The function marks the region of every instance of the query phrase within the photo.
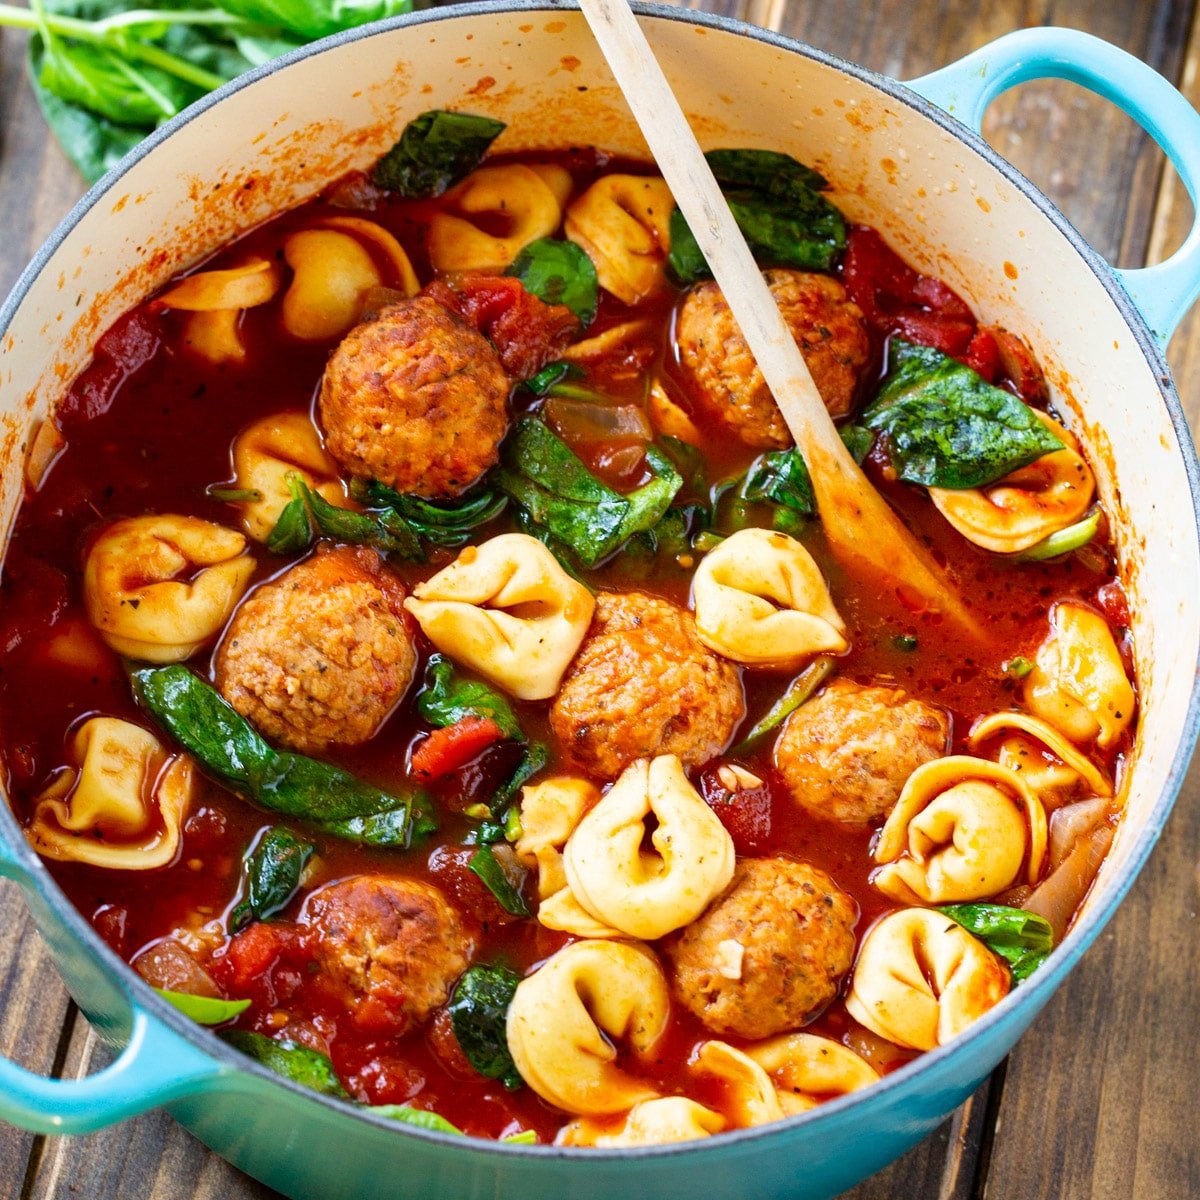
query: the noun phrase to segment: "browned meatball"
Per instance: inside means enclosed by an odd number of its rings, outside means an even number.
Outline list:
[[[432,498],[454,496],[466,489],[497,461],[499,445],[506,432],[509,383],[494,347],[478,332],[427,295],[389,305],[350,331],[337,347],[325,369],[319,399],[319,413],[329,451],[343,468],[355,476],[376,479],[400,491]]]
[[[783,448],[792,445],[791,436],[717,284],[709,282],[690,290],[679,313],[677,333],[680,361],[697,397],[744,442],[754,447]],[[837,417],[850,411],[859,373],[868,359],[869,344],[860,308],[847,299],[843,286],[828,276],[781,269],[764,272],[769,288],[794,336],[829,412]]]
[[[840,979],[851,966],[855,948],[854,927],[858,916],[856,904],[823,870],[787,858],[741,859],[729,888],[695,921],[668,940],[663,948],[671,967],[674,995],[711,1030],[755,1040],[802,1027],[836,997]]]
[[[476,948],[459,914],[436,887],[417,881],[361,875],[337,882],[309,896],[300,922],[316,932],[315,958],[324,986],[344,1003],[358,1026],[367,1031],[400,1034],[419,1024],[447,1000],[454,983],[467,966]]]
[[[723,750],[744,714],[744,699],[737,667],[706,648],[697,636],[693,615],[673,603],[641,593],[599,594],[591,629],[566,675],[550,712],[551,726],[566,756],[582,769],[601,779],[614,780],[631,761],[662,754],[677,754],[688,767],[700,764]]]
[[[896,688],[862,686],[838,679],[791,715],[777,739],[774,754],[775,765],[783,777],[794,801],[813,815],[852,824],[867,825],[890,813],[909,775],[920,766],[947,753],[950,721],[943,711]]]
[[[221,643],[216,660],[216,684],[227,701],[266,736],[303,752],[321,751],[331,744],[357,745],[369,740],[405,693],[413,676],[416,658],[408,617],[403,610],[404,591],[373,550],[346,548],[318,552],[254,591],[239,607]]]

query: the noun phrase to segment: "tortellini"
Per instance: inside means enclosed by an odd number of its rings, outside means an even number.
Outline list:
[[[783,1119],[785,1114],[774,1084],[762,1067],[745,1053],[724,1042],[714,1040],[703,1043],[696,1052],[690,1068],[696,1073],[716,1077],[724,1084],[724,1106],[735,1127],[744,1128],[765,1124]]]
[[[1064,444],[1065,449],[1053,452],[981,489],[955,489],[929,488],[930,497],[949,522],[973,544],[997,553],[1021,552],[1081,519],[1091,503],[1096,488],[1093,474],[1078,450],[1076,439],[1053,419],[1038,411],[1036,415]]]
[[[692,787],[677,756],[665,754],[650,761],[640,759],[629,766],[599,803],[585,816],[567,842],[564,859],[571,891],[586,912],[630,936],[652,941],[693,921],[728,886],[734,872],[735,854],[732,838],[717,816]],[[648,818],[657,821],[649,838],[653,851],[645,846]]]
[[[195,768],[187,756],[172,757],[156,737],[135,724],[112,717],[93,717],[75,732],[68,748],[73,766],[58,774],[38,798],[26,836],[38,854],[61,861],[74,861],[111,869],[138,870],[169,866],[179,851],[181,826],[192,798]]]
[[[726,1124],[721,1115],[690,1099],[680,1096],[657,1098],[639,1102],[617,1123],[586,1117],[578,1118],[564,1127],[556,1141],[561,1145],[612,1148],[668,1144],[701,1139],[723,1130]]]
[[[1037,882],[1045,854],[1047,827],[1043,805],[1020,775],[989,761],[968,756],[950,756],[924,764],[911,774],[882,830],[873,857],[884,866],[872,875],[872,882],[887,895],[902,902],[938,904],[971,901],[995,895],[1013,884],[1027,860],[1029,883]]]
[[[284,258],[294,274],[280,306],[283,328],[296,339],[311,341],[331,340],[345,333],[360,319],[370,291],[395,283],[405,296],[414,296],[420,287],[407,255],[391,233],[374,223],[357,217],[340,216],[324,218],[312,226],[289,234],[284,241]],[[380,271],[380,261],[388,266],[386,272]]]
[[[1075,603],[1059,602],[1051,612],[1051,630],[1037,652],[1034,668],[1025,681],[1024,698],[1029,709],[1078,744],[1096,743],[1106,749],[1128,728],[1133,716],[1135,697],[1109,626],[1100,615]]]
[[[853,1018],[875,1033],[898,1046],[928,1051],[951,1040],[1002,1000],[1011,988],[1008,969],[983,943],[945,915],[929,909],[911,908],[888,914],[869,931],[860,949],[845,1007]]]
[[[92,545],[84,567],[84,598],[89,619],[112,649],[135,659],[158,663],[181,662],[220,632],[249,583],[255,564],[243,535],[219,525],[188,516],[165,514],[122,519],[109,526]]]
[[[663,285],[665,260],[670,248],[670,218],[675,204],[667,184],[659,177],[609,174],[592,184],[568,209],[564,225],[565,234],[588,254],[595,266],[599,284],[627,305],[636,305]]]
[[[287,475],[294,473],[332,505],[346,506],[346,493],[335,463],[325,451],[313,422],[305,413],[282,413],[260,419],[239,434],[232,447],[236,488],[258,491],[260,499],[239,502],[243,527],[248,535],[261,543],[266,541],[291,498]]]
[[[430,222],[428,248],[431,263],[438,272],[494,272],[506,269],[527,244],[553,234],[561,222],[562,210],[572,187],[570,174],[559,166],[508,164],[478,168],[447,193],[445,199],[458,213],[438,212]],[[480,216],[489,224],[501,218],[509,225],[503,234],[492,233],[468,218]]]
[[[157,298],[155,305],[187,313],[183,323],[183,341],[192,351],[213,364],[239,363],[245,359],[247,351],[240,332],[241,313],[246,309],[263,305],[274,299],[282,283],[282,274],[278,265],[265,258],[256,256],[235,267],[198,272],[183,279]]]
[[[584,940],[565,947],[518,985],[507,1013],[507,1043],[521,1078],[544,1100],[575,1115],[617,1114],[657,1095],[654,1089],[615,1066],[617,1051],[610,1039],[626,1042],[635,1055],[645,1057],[662,1035],[668,1022],[670,1003],[666,977],[654,956],[647,948],[621,942]]]
[[[588,631],[596,601],[587,588],[569,575],[541,542],[529,535],[513,533],[495,537],[477,547],[466,547],[455,562],[415,588],[405,605],[437,649],[465,663],[521,700],[543,700],[556,695],[562,676]]]
[[[698,636],[712,651],[738,662],[761,667],[792,668],[820,653],[839,653],[848,649],[844,624],[835,608],[819,568],[803,545],[786,534],[750,527],[732,534],[706,555],[695,572],[692,590]]]
[[[1003,731],[1014,731],[1000,742],[998,757],[999,764],[1018,774],[1040,798],[1060,795],[1073,789],[1082,781],[1091,795],[1099,797],[1113,796],[1113,785],[1107,776],[1061,734],[1041,719],[1015,711],[994,713],[976,720],[970,731],[969,746],[975,751],[991,737]],[[1058,762],[1047,762],[1043,750],[1048,750]]]

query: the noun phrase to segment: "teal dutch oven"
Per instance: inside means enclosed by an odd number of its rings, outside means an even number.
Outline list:
[[[1043,28],[1014,33],[931,75],[901,84],[753,26],[683,10],[641,6],[649,37],[703,140],[710,145],[758,145],[789,152],[826,173],[847,216],[878,226],[915,265],[936,272],[971,302],[983,321],[1022,330],[1046,367],[1065,420],[1090,447],[1134,612],[1142,714],[1121,833],[1074,928],[1046,965],[963,1035],[862,1091],[783,1122],[682,1145],[616,1151],[506,1145],[405,1128],[285,1082],[230,1050],[161,1001],[98,938],[29,849],[6,805],[0,805],[0,874],[18,883],[76,1001],[116,1057],[108,1068],[83,1080],[49,1080],[0,1060],[0,1118],[47,1133],[86,1133],[158,1106],[239,1168],[290,1196],[324,1200],[526,1200],[527,1196],[815,1200],[843,1192],[930,1133],[997,1066],[1114,913],[1160,835],[1197,739],[1200,569],[1196,456],[1162,349],[1200,289],[1200,226],[1169,261],[1145,270],[1117,271],[1104,264],[1039,192],[988,148],[978,132],[986,105],[1007,88],[1038,77],[1068,78],[1113,101],[1143,125],[1167,151],[1195,202],[1200,174],[1200,117],[1162,77],[1120,50],[1079,32]],[[372,163],[411,116],[430,107],[457,107],[502,117],[509,125],[499,149],[594,143],[634,156],[646,151],[578,11],[546,2],[471,4],[415,14],[323,41],[240,78],[157,131],[86,195],[27,269],[0,314],[4,366],[0,408],[10,454],[0,481],[0,514],[7,529],[21,495],[20,446],[108,324],[168,278],[238,233],[309,197],[334,177]]]

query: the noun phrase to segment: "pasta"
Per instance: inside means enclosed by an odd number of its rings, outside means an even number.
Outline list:
[[[674,1096],[656,1098],[639,1102],[615,1125],[592,1118],[578,1118],[565,1126],[558,1139],[561,1145],[616,1148],[634,1146],[668,1144],[705,1138],[724,1129],[726,1123],[720,1115],[690,1099]]]
[[[969,746],[975,751],[990,738],[1003,731],[1015,731],[1000,742],[998,760],[1001,765],[1021,776],[1039,797],[1069,790],[1081,782],[1097,797],[1113,796],[1113,786],[1108,777],[1045,721],[1023,713],[1011,711],[994,713],[977,719],[970,729]],[[1050,753],[1057,761],[1052,763],[1045,761],[1044,752]]]
[[[808,1033],[795,1033],[777,1037],[748,1047],[745,1054],[765,1071],[775,1085],[780,1105],[786,1116],[813,1109],[824,1097],[847,1094],[868,1086],[881,1077],[874,1068],[851,1049],[832,1039]]]

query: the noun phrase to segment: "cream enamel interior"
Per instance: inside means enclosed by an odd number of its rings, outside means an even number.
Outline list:
[[[827,173],[846,215],[875,224],[915,266],[936,273],[966,297],[983,319],[1024,333],[1047,370],[1064,420],[1087,444],[1105,506],[1115,520],[1124,576],[1133,600],[1141,695],[1141,725],[1124,826],[1091,899],[1117,880],[1134,838],[1165,786],[1186,721],[1200,634],[1193,607],[1200,592],[1200,559],[1185,463],[1154,373],[1100,279],[1049,219],[999,171],[939,125],[865,82],[780,47],[679,20],[653,18],[647,32],[705,145],[752,145],[787,151]],[[0,415],[5,426],[0,511],[10,527],[22,488],[21,458],[35,424],[88,360],[93,341],[114,319],[177,272],[273,214],[304,200],[340,174],[372,163],[412,115],[437,106],[500,115],[509,125],[497,150],[596,142],[625,155],[646,151],[578,12],[521,11],[453,17],[346,42],[239,89],[174,132],[107,189],[46,261],[3,337]]]

